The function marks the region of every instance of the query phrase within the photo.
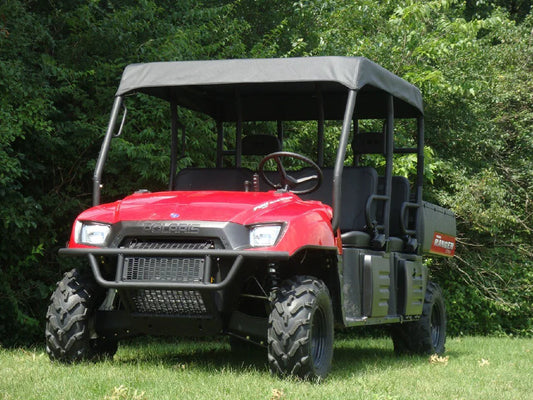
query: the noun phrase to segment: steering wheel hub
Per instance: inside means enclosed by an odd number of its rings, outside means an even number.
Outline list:
[[[282,151],[271,153],[264,157],[259,164],[258,168],[258,172],[262,179],[270,186],[274,188],[289,191],[295,194],[305,194],[310,193],[316,190],[320,187],[323,177],[322,171],[318,165],[310,159],[300,154],[296,153]],[[283,165],[282,158],[292,158],[302,161],[310,167],[316,173],[297,178],[289,174]],[[277,169],[280,179],[280,183],[272,182],[266,175],[264,170],[266,163],[271,160],[274,160],[276,164]],[[309,182],[315,182],[311,187],[303,189],[296,189],[300,186]]]

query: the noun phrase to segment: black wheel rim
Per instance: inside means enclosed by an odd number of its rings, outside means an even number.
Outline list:
[[[436,350],[440,342],[441,337],[442,321],[442,312],[440,308],[437,304],[434,304],[432,309],[431,318],[431,337],[433,346]]]
[[[322,359],[325,353],[327,337],[326,320],[325,314],[321,308],[318,308],[315,312],[314,317],[312,322],[311,339],[311,353],[313,361],[314,366],[317,367],[322,364]]]

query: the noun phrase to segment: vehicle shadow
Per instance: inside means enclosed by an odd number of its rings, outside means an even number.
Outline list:
[[[427,358],[412,356],[397,355],[392,348],[361,347],[345,346],[336,346],[334,356],[331,374],[337,378],[349,377],[365,371],[371,368],[389,368],[395,368],[400,369],[404,368],[406,363],[418,363],[422,361],[426,362]]]
[[[435,361],[431,361],[431,355],[401,354],[395,353],[391,340],[390,345],[376,347],[375,343],[370,342],[367,348],[364,343],[355,344],[348,342],[339,343],[335,347],[334,358],[330,375],[340,379],[347,378],[372,369],[386,369],[401,370],[431,363],[447,363],[448,358],[457,359],[462,357],[465,353],[457,350],[446,351],[442,357],[438,357]]]
[[[172,369],[195,369],[201,371],[230,370],[255,371],[269,373],[266,348],[256,347],[246,347],[237,351],[232,351],[227,340],[202,340],[196,340],[164,342],[145,340],[126,344],[124,349],[120,351],[111,363],[121,365],[141,364],[163,366]],[[369,343],[368,348],[364,344],[355,344],[344,341],[335,345],[333,362],[330,377],[337,379],[347,379],[371,369],[405,369],[428,362],[428,356],[404,355],[397,355],[391,346],[376,346]]]
[[[164,366],[175,369],[181,369],[192,368],[204,370],[239,369],[263,371],[268,371],[267,352],[265,348],[255,347],[246,350],[232,351],[227,340],[220,339],[212,341],[201,340],[195,341],[191,340],[171,342],[133,342],[127,345],[125,350],[118,353],[113,360],[114,364],[141,364]]]

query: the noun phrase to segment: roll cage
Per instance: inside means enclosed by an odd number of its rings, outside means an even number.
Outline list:
[[[171,113],[171,163],[169,190],[174,188],[178,157],[184,147],[185,131],[178,118],[178,107],[184,107],[208,115],[216,121],[217,133],[217,149],[216,166],[221,169],[224,156],[233,156],[235,167],[241,167],[243,151],[242,144],[243,123],[249,121],[277,121],[277,138],[283,142],[283,121],[312,120],[317,121],[317,164],[324,166],[325,120],[342,120],[342,127],[334,166],[332,187],[333,231],[339,229],[341,217],[340,210],[343,170],[351,131],[354,130],[354,154],[378,153],[385,157],[384,191],[374,199],[383,202],[383,223],[378,227],[387,238],[390,232],[389,219],[391,200],[393,155],[414,153],[417,157],[417,172],[412,207],[417,208],[422,204],[424,153],[424,125],[422,95],[416,87],[363,57],[313,57],[307,58],[223,60],[205,61],[162,62],[130,65],[124,71],[115,99],[105,137],[98,158],[93,179],[93,205],[100,204],[103,170],[112,138],[120,134],[126,115],[125,110],[118,134],[114,133],[126,95],[140,92],[169,101]],[[416,119],[416,148],[394,148],[394,121],[398,118]],[[359,133],[359,119],[381,119],[385,121],[383,133]],[[226,122],[235,123],[236,140],[234,150],[224,150],[224,126]],[[354,163],[357,167],[359,157],[355,157]]]

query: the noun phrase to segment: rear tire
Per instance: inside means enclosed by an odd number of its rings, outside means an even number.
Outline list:
[[[281,288],[275,291],[272,303],[272,310],[269,317],[268,338],[268,357],[271,372],[279,376],[293,375],[307,380],[324,379],[327,375],[331,367],[333,352],[333,310],[329,292],[325,284],[320,280],[307,276],[300,276],[284,282]]]
[[[446,314],[443,296],[440,287],[436,284],[430,281],[427,286],[422,314],[418,321],[401,324],[392,327],[392,336],[395,352],[401,354],[409,353],[414,354],[442,354],[445,352],[446,330]]]
[[[96,284],[91,276],[81,273],[76,269],[65,274],[51,297],[47,315],[47,321],[45,331],[46,349],[50,359],[68,363],[101,358],[112,358],[117,351],[118,343],[115,339],[96,338],[93,325],[95,312],[105,297],[105,291]]]

